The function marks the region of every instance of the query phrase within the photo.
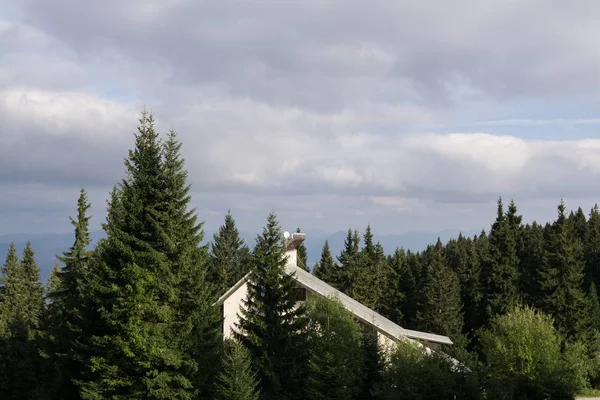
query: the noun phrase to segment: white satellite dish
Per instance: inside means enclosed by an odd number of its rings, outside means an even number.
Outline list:
[[[285,239],[287,240],[290,236],[290,233],[287,231],[286,230],[283,234]]]

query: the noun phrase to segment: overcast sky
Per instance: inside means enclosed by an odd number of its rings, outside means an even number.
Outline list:
[[[494,217],[496,198],[514,199],[527,220],[553,220],[561,196],[571,208],[581,205],[587,212],[600,198],[600,23],[600,1],[569,2],[562,0],[347,1],[335,0],[206,1],[196,0],[0,0],[0,233],[70,232],[68,216],[73,215],[79,187],[86,187],[92,200],[95,229],[104,220],[105,200],[111,187],[124,176],[123,160],[133,142],[133,131],[142,108],[153,109],[162,133],[174,127],[183,141],[195,207],[209,230],[218,226],[229,208],[243,230],[259,231],[270,209],[277,212],[284,227],[331,232],[372,225],[376,233],[398,233],[416,230],[487,229]]]

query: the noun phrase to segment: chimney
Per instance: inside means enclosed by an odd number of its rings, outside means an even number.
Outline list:
[[[287,266],[294,265],[292,266],[297,266],[297,249],[300,245],[305,239],[305,233],[292,233],[285,243],[286,249],[285,254],[287,258]]]

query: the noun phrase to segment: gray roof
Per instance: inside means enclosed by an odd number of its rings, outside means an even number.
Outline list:
[[[358,319],[367,324],[372,326],[381,333],[392,338],[401,340],[406,337],[411,339],[424,340],[429,342],[452,345],[452,341],[448,337],[429,333],[405,329],[396,324],[383,316],[360,303],[349,296],[338,290],[306,271],[293,265],[288,265],[285,270],[289,275],[294,274],[298,283],[310,290],[326,297],[335,297],[339,299],[344,307],[355,315]]]
[[[372,326],[381,333],[391,338],[401,340],[406,338],[425,341],[435,343],[451,345],[452,341],[448,337],[429,333],[405,329],[355,300],[304,270],[293,265],[288,265],[286,268],[286,274],[293,275],[298,283],[302,286],[311,291],[326,297],[335,297],[339,299],[343,306],[364,323]],[[216,304],[220,305],[234,292],[248,280],[250,273],[245,276],[217,300]]]

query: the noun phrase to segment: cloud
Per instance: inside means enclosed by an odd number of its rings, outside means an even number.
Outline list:
[[[593,40],[600,32],[594,16],[600,9],[598,2],[582,1],[574,8],[557,1],[428,2],[380,1],[368,4],[333,0],[314,2],[235,1],[201,2],[188,0],[150,1],[134,0],[84,4],[74,0],[25,0],[12,4],[12,20],[0,21],[0,166],[0,187],[14,199],[3,206],[20,215],[51,197],[40,209],[64,214],[71,209],[79,186],[91,188],[100,213],[109,188],[123,176],[123,158],[130,147],[139,112],[145,107],[155,110],[161,132],[174,127],[180,134],[198,208],[214,224],[229,207],[237,209],[248,224],[257,224],[270,209],[278,209],[291,225],[307,218],[306,224],[345,229],[349,221],[377,221],[391,230],[395,224],[446,228],[468,223],[478,228],[487,209],[501,195],[515,198],[526,206],[544,201],[552,208],[561,196],[583,201],[599,194],[592,184],[600,172],[599,140],[590,136],[576,140],[532,138],[522,133],[535,126],[551,130],[561,126],[598,124],[596,100],[600,59]],[[479,132],[468,132],[455,126],[476,126]]]

